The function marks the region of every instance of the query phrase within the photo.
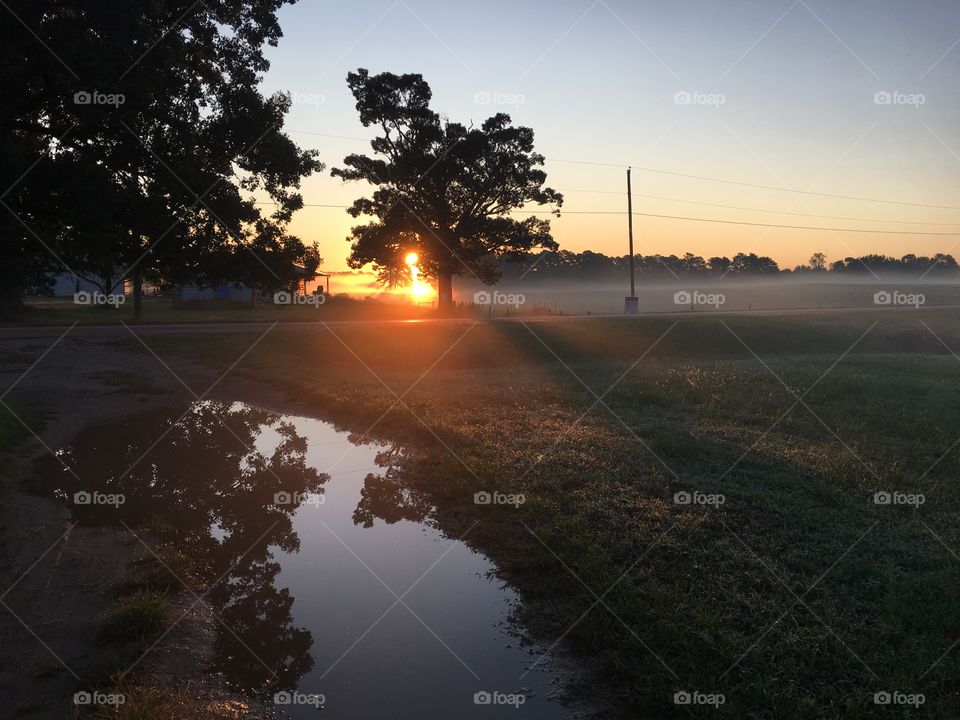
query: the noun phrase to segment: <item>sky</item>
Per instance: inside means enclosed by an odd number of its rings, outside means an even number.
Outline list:
[[[565,193],[564,214],[553,222],[553,236],[564,250],[627,254],[625,168],[632,164],[636,253],[723,255],[756,251],[792,268],[820,250],[831,260],[874,252],[895,255],[960,251],[960,210],[824,197],[799,191],[960,208],[960,3],[953,1],[848,0],[641,2],[623,0],[439,2],[428,0],[302,0],[278,13],[284,37],[266,53],[272,65],[263,82],[264,92],[285,91],[294,94],[285,129],[303,147],[316,149],[328,169],[303,183],[306,204],[347,205],[369,188],[329,177],[348,153],[368,151],[373,131],[362,127],[344,79],[347,72],[363,66],[372,72],[421,73],[433,88],[433,108],[455,121],[478,124],[496,112],[508,112],[516,123],[534,128],[536,149],[547,158],[548,185]],[[318,242],[327,270],[345,269],[351,218],[340,207],[306,207],[296,215],[290,230],[308,242]],[[912,234],[875,234],[787,229],[657,218],[650,214],[781,225],[907,231]],[[693,175],[793,190],[789,192],[681,177]]]

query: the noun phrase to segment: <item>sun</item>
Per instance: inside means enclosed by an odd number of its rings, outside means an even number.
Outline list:
[[[431,285],[420,280],[419,275],[420,272],[417,264],[420,258],[416,252],[408,252],[405,257],[405,264],[410,267],[411,278],[410,295],[415,300],[425,299],[433,294],[433,289]]]
[[[433,292],[432,286],[419,280],[415,280],[410,290],[411,296],[416,299],[422,299],[431,296]]]

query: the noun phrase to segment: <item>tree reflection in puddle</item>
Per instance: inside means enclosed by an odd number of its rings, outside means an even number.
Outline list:
[[[40,460],[32,482],[34,489],[65,499],[81,524],[125,524],[133,528],[157,523],[174,528],[183,552],[195,560],[212,586],[206,598],[224,623],[217,626],[214,668],[238,686],[258,693],[295,688],[302,675],[312,667],[310,631],[293,626],[291,614],[293,598],[287,589],[275,586],[280,567],[274,558],[275,549],[288,553],[298,552],[301,543],[290,522],[300,505],[321,493],[328,477],[306,464],[307,441],[276,413],[242,405],[205,401],[194,404],[179,420],[165,411],[83,431],[56,454]],[[257,438],[268,426],[279,439],[268,456],[256,449]]]
[[[375,519],[383,519],[388,525],[404,520],[415,522],[423,522],[429,515],[433,508],[427,500],[403,485],[398,476],[397,465],[401,450],[396,446],[377,453],[376,464],[386,469],[382,474],[366,474],[361,492],[361,497],[353,514],[353,522],[366,528],[373,527]]]

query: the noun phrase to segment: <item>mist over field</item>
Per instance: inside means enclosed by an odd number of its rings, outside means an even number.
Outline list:
[[[682,313],[687,312],[843,309],[907,306],[946,306],[960,304],[960,281],[939,279],[918,280],[915,274],[903,273],[878,274],[880,278],[819,275],[814,278],[807,276],[780,276],[768,279],[714,278],[659,279],[638,284],[636,290],[641,313]],[[573,282],[525,280],[499,283],[489,287],[465,278],[456,278],[455,295],[464,303],[486,304],[489,296],[496,314],[504,314],[507,308],[534,311],[539,309],[568,314],[622,314],[624,297],[629,294],[628,279],[621,282]],[[523,299],[518,309],[514,301]]]

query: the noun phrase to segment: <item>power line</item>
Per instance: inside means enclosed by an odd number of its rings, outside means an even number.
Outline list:
[[[960,206],[921,203],[821,192],[746,182],[659,169],[632,165],[632,169],[651,173],[760,189],[789,193],[884,204],[939,209],[960,210]],[[544,158],[548,162],[606,167],[625,168],[624,164],[551,158]],[[370,142],[369,138],[357,137],[291,129],[287,132],[363,142]],[[622,195],[625,193],[613,191],[583,190],[587,192]],[[832,217],[836,219],[846,219],[838,216],[822,216],[808,215],[812,217]],[[781,214],[803,215],[799,213],[783,213]],[[756,210],[762,212],[775,212],[764,210]],[[750,209],[748,208],[731,208],[735,209]],[[697,203],[707,205],[710,203]]]
[[[751,183],[713,177],[682,173],[632,165],[632,169],[652,173],[734,185],[739,186],[823,197],[887,204],[942,209],[960,210],[960,206],[955,206],[908,202],[849,195],[827,193]],[[547,162],[553,162],[608,167],[614,167],[622,169],[627,166],[620,164],[547,158]]]
[[[812,213],[804,213],[740,206],[721,204],[656,195],[633,193],[635,197],[640,197],[652,199],[721,208],[784,215],[830,219],[878,223],[924,225],[939,226],[960,225],[960,223],[900,220],[880,219],[857,217],[824,215]],[[579,189],[557,189],[562,192],[575,192],[618,195],[623,197],[626,193],[619,191],[614,191]]]
[[[817,231],[846,232],[877,234],[912,235],[949,236],[956,237],[960,236],[960,231],[956,232],[902,231],[849,228],[816,227],[757,223],[706,218],[685,217],[634,212],[634,215],[667,219],[728,224],[747,226],[766,227]]]
[[[345,209],[351,207],[350,205],[326,204],[304,203],[302,207],[310,207],[333,208]],[[277,203],[270,201],[255,201],[254,204],[267,205],[276,205]]]
[[[639,197],[707,206],[720,208],[750,211],[784,215],[890,224],[904,224],[934,226],[941,226],[960,225],[959,223],[934,222],[878,219],[857,217],[822,215],[755,208],[703,202],[662,196],[641,194],[634,193]],[[621,211],[561,211],[566,214],[627,214]],[[303,207],[316,207],[342,209],[353,207],[349,205],[305,203]],[[514,211],[529,214],[553,214],[552,212],[536,211]],[[592,192],[624,195],[624,193],[615,193],[611,191],[599,191],[579,190],[579,192]],[[762,226],[777,227],[796,227],[792,226],[771,224]],[[672,216],[647,214],[648,216],[668,218]],[[924,234],[907,231],[894,234]],[[272,202],[259,202],[255,204],[276,204]],[[698,220],[697,218],[676,218],[681,219]],[[644,213],[633,213],[638,216]],[[815,229],[830,229],[828,228],[811,228]],[[566,190],[571,193],[576,190]],[[707,219],[698,219],[708,221],[713,221]],[[752,223],[737,223],[741,224],[754,224]],[[942,233],[950,235],[954,233]]]
[[[937,232],[900,230],[902,231],[850,228],[818,227],[762,223],[682,216],[676,216],[650,213],[634,212],[633,216],[638,216],[674,220],[751,226],[816,231],[845,232],[876,234],[911,235],[944,236],[956,237],[960,236],[960,232]],[[568,215],[628,215],[623,211],[563,211]],[[512,214],[537,215],[554,215],[549,211],[538,211],[512,210]],[[305,203],[303,207],[317,207],[346,209],[353,206],[344,205],[312,204]],[[255,204],[276,204],[271,202],[258,202]]]
[[[287,132],[298,134],[303,134],[347,140],[365,142],[369,142],[371,138],[362,138],[354,136],[344,136],[335,134],[323,133],[319,132],[288,129]]]

